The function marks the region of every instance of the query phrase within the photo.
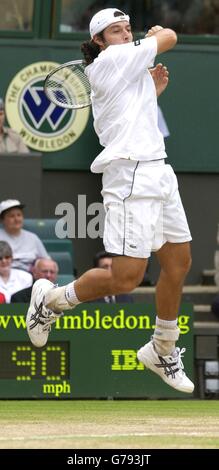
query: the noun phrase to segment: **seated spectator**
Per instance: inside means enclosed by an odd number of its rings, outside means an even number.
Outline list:
[[[18,133],[14,130],[8,127],[4,126],[5,118],[5,107],[4,102],[2,98],[0,98],[0,153],[29,153],[29,150],[22,140],[22,139]]]
[[[12,267],[25,270],[26,271],[32,271],[32,266],[36,259],[41,258],[50,258],[43,244],[37,235],[22,228],[24,220],[23,209],[25,206],[17,200],[9,199],[0,203],[0,216],[3,224],[3,228],[0,228],[0,239],[8,242],[12,249],[13,255],[13,260]]]
[[[4,241],[0,241],[0,292],[4,295],[6,303],[10,303],[11,297],[14,293],[24,288],[32,286],[32,275],[22,270],[14,269],[12,267],[12,251],[10,245]]]
[[[108,253],[104,251],[100,252],[99,252],[95,255],[93,263],[94,267],[99,268],[106,269],[111,271],[112,267],[112,256]],[[106,296],[102,298],[97,299],[92,302],[99,303],[133,303],[133,297],[129,294],[120,294],[118,295]]]
[[[14,303],[30,303],[31,293],[33,284],[37,279],[44,278],[54,283],[56,283],[58,272],[58,266],[56,262],[54,260],[50,259],[37,259],[34,264],[32,271],[33,275],[33,282],[31,286],[21,290],[15,293],[11,298],[11,302]]]

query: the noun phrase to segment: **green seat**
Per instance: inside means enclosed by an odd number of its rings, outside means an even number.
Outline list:
[[[71,255],[68,252],[48,251],[49,254],[53,260],[57,262],[59,269],[59,274],[70,274],[72,277],[73,275],[73,264]]]
[[[25,219],[24,220],[24,226],[23,228],[32,232],[38,235],[41,240],[46,239],[57,239],[57,236],[55,232],[55,228],[56,224],[59,219],[52,218],[50,219],[29,218]]]
[[[57,279],[57,283],[59,286],[63,286],[68,284],[74,280],[76,278],[72,275],[68,274],[61,274],[59,275],[58,275]]]
[[[48,252],[52,251],[53,252],[65,252],[70,254],[72,259],[73,264],[74,266],[74,260],[73,245],[71,240],[67,239],[62,240],[60,239],[55,239],[57,240],[51,239],[43,239],[42,241],[45,247]]]

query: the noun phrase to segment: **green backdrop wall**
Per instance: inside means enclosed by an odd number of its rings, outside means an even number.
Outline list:
[[[219,45],[208,45],[180,44],[173,50],[157,58],[168,66],[170,74],[170,82],[167,90],[159,100],[170,130],[170,136],[167,140],[167,150],[170,160],[176,171],[199,172],[219,172],[218,143],[218,127],[219,101],[217,97],[219,66],[218,56]],[[14,77],[22,68],[39,61],[64,62],[81,57],[80,52],[81,41],[55,41],[12,39],[1,39],[0,60],[2,65],[0,79],[0,95],[4,96],[10,83]],[[84,131],[74,144],[60,151],[52,152],[43,152],[43,169],[88,169],[91,162],[98,153],[100,148],[92,126],[92,118],[91,115]]]
[[[31,343],[27,334],[25,320],[28,306],[24,304],[0,305],[0,398],[122,398],[168,398],[185,397],[185,394],[174,389],[166,384],[155,374],[145,369],[142,363],[138,362],[136,354],[139,348],[149,341],[154,330],[155,314],[155,309],[154,305],[138,304],[97,304],[92,303],[78,305],[73,311],[66,312],[62,318],[58,319],[52,329],[47,345],[42,348],[35,348]],[[177,346],[187,348],[184,362],[187,374],[193,381],[193,338],[192,305],[186,304],[181,307],[179,318],[180,338]]]

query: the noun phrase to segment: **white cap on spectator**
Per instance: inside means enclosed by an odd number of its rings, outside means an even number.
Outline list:
[[[107,8],[102,10],[101,10],[94,15],[91,20],[89,26],[91,38],[95,35],[99,33],[112,24],[117,22],[124,21],[130,22],[130,17],[118,9],[114,8]]]
[[[15,207],[22,209],[26,206],[23,204],[18,200],[12,199],[7,199],[9,200],[2,201],[0,204],[0,215],[5,211],[10,210],[8,209],[17,208]]]

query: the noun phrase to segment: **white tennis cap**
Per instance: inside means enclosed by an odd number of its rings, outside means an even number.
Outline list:
[[[18,208],[22,209],[26,206],[19,201],[20,200],[9,199],[7,200],[5,200],[0,203],[0,214],[1,214],[5,211],[14,208]]]
[[[89,26],[91,38],[93,38],[95,34],[99,33],[112,24],[117,22],[124,21],[130,22],[130,17],[126,14],[119,10],[115,8],[107,8],[102,10],[101,10],[94,15],[91,20]]]

